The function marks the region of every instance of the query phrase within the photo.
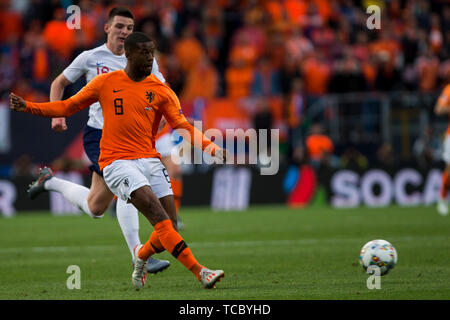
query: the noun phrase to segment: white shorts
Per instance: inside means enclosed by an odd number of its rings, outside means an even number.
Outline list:
[[[132,192],[144,186],[150,186],[157,198],[161,198],[173,194],[169,176],[167,170],[161,162],[159,158],[141,158],[143,159],[123,160],[116,160],[104,168],[103,171],[104,180],[111,191],[119,198],[125,201],[129,200]]]
[[[450,135],[448,134],[447,133],[444,139],[443,148],[443,153],[442,157],[446,164],[450,164]]]
[[[175,146],[174,142],[172,140],[172,134],[170,133],[166,133],[157,139],[155,143],[155,147],[158,153],[160,153],[161,157],[164,157],[171,156],[172,150]]]

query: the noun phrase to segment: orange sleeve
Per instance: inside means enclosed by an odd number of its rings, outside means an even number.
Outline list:
[[[99,100],[101,89],[107,74],[97,76],[93,79],[75,95],[66,100],[42,103],[37,103],[26,101],[26,107],[24,112],[46,117],[68,117],[88,107],[93,103]]]
[[[450,108],[450,85],[447,85],[444,89],[441,95],[439,96],[437,104],[442,105],[448,108],[449,106]]]
[[[216,148],[219,148],[199,130],[190,124],[186,119],[182,112],[179,100],[173,92],[169,91],[166,102],[161,110],[162,111],[170,126],[174,129],[178,129],[183,131],[179,131],[183,138],[188,140],[193,146],[200,148],[204,151],[214,156]]]

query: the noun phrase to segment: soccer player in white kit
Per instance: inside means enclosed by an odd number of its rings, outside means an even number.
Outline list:
[[[84,129],[83,142],[85,151],[91,161],[92,181],[90,189],[80,185],[54,177],[49,168],[41,169],[39,177],[29,188],[28,193],[32,199],[45,190],[59,192],[69,201],[93,218],[100,218],[107,209],[114,196],[107,186],[104,180],[98,164],[98,160],[100,152],[99,144],[102,136],[103,120],[101,105],[97,102],[89,106],[89,119]],[[99,47],[82,52],[52,83],[50,93],[50,101],[57,101],[61,100],[66,86],[78,80],[84,74],[87,82],[91,81],[95,76],[124,68],[128,62],[124,52],[124,43],[127,36],[133,32],[134,24],[134,15],[125,7],[115,7],[110,10],[104,29],[107,35],[107,42]],[[141,243],[139,236],[139,219],[137,209],[131,204],[121,199],[117,199],[117,217],[133,259],[133,250],[135,246]],[[170,261],[150,258],[148,262],[148,272],[156,273],[165,269],[170,266]],[[52,127],[55,131],[60,132],[67,129],[65,118],[53,118]],[[166,82],[163,76],[159,71],[158,64],[154,58],[152,72],[162,83]],[[171,143],[171,140],[166,140],[165,144]],[[164,149],[171,149],[167,145]]]

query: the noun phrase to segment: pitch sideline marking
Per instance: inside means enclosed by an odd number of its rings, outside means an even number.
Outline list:
[[[207,242],[190,242],[189,247],[201,247],[205,248],[216,247],[243,247],[266,246],[273,246],[294,245],[326,243],[333,242],[333,243],[340,242],[351,242],[360,241],[360,238],[328,238],[324,239],[312,239],[278,240],[265,240],[243,241],[229,241]],[[24,251],[41,253],[44,252],[63,252],[85,250],[87,249],[92,250],[115,250],[120,247],[124,247],[121,245],[89,245],[87,246],[59,246],[37,247],[26,247],[4,248],[0,248],[0,253],[24,252]],[[431,236],[415,237],[408,236],[404,237],[396,237],[392,240],[393,242],[400,241],[404,241],[417,240],[418,238],[422,238],[438,240],[448,240],[449,236]]]

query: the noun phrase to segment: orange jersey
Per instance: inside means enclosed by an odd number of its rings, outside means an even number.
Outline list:
[[[443,106],[446,108],[450,108],[450,84],[448,84],[443,90],[443,91],[439,97],[437,103],[438,104]],[[446,133],[450,135],[450,114],[449,117],[449,125]]]
[[[213,155],[217,146],[208,139],[188,122],[182,113],[179,101],[175,93],[167,86],[161,82],[152,74],[140,82],[132,81],[123,69],[97,76],[93,79],[81,90],[77,94],[66,100],[44,103],[32,103],[27,101],[25,112],[48,117],[67,117],[87,107],[98,100],[102,108],[104,123],[100,149],[99,165],[101,170],[114,161],[120,159],[132,159],[161,157],[155,148],[155,139],[161,118],[163,114],[171,127],[175,129],[184,129],[189,133],[190,137],[201,136],[201,140],[191,139],[192,143]]]

